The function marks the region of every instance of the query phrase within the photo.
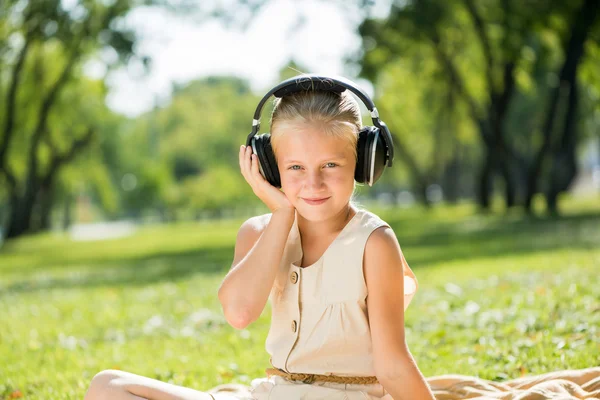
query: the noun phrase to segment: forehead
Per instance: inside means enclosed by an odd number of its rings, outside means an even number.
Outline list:
[[[301,159],[320,158],[335,157],[342,158],[347,157],[352,153],[348,140],[342,137],[337,137],[324,134],[317,129],[309,129],[289,130],[277,138],[277,146],[279,155],[283,161],[291,159]]]

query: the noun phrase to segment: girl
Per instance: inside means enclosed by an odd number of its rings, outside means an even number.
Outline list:
[[[261,174],[262,167],[250,146],[240,146],[239,158],[241,172],[255,194],[271,209],[269,214],[253,217],[242,224],[237,236],[232,267],[224,279],[218,293],[226,319],[235,328],[242,329],[257,319],[270,298],[273,315],[266,345],[273,367],[267,370],[268,377],[255,379],[248,390],[227,394],[225,388],[216,388],[208,394],[124,372],[110,370],[99,373],[93,380],[85,399],[238,399],[277,400],[300,399],[370,399],[397,400],[434,399],[405,342],[404,312],[418,288],[416,278],[406,263],[395,235],[389,225],[374,214],[357,206],[352,200],[356,184],[355,180],[358,134],[362,127],[359,105],[348,91],[304,90],[277,97],[271,119],[271,143],[281,183],[281,191]]]
[[[259,171],[257,157],[249,147],[240,147],[240,169],[256,195],[272,210],[270,214],[252,218],[241,226],[232,269],[223,282],[219,294],[226,318],[235,327],[242,329],[260,316],[269,296],[272,302],[272,321],[266,345],[273,367],[266,372],[275,376],[254,380],[251,386],[253,398],[264,399],[434,399],[406,344],[404,330],[404,312],[416,290],[416,280],[402,254],[395,235],[390,226],[373,214],[353,204],[358,133],[361,129],[360,111],[357,103],[348,91],[338,93],[327,91],[301,91],[276,99],[271,122],[271,143],[277,162],[283,193],[266,181]],[[305,377],[309,384],[296,381],[290,373],[318,375]]]

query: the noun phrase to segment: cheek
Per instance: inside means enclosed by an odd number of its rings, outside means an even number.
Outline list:
[[[353,175],[349,173],[347,172],[349,171],[341,171],[339,172],[331,175],[330,179],[330,183],[331,182],[337,185],[344,185],[348,183],[353,181]]]
[[[302,181],[299,176],[295,176],[291,174],[280,174],[282,189],[285,193],[291,194],[299,190],[302,185]]]
[[[336,173],[331,175],[328,180],[331,185],[340,186],[348,186],[354,187],[354,170],[344,169],[343,171],[341,170]]]

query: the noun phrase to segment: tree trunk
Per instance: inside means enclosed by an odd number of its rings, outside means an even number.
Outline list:
[[[455,157],[450,161],[446,167],[441,181],[444,195],[444,198],[446,202],[453,204],[457,202],[460,196],[461,191],[460,184],[461,170],[461,166],[459,157],[455,155]]]
[[[5,239],[16,237],[20,235],[26,231],[28,227],[23,226],[22,222],[24,218],[22,217],[22,213],[23,213],[19,196],[15,193],[11,193],[9,200],[9,207],[10,211],[9,213],[8,222],[6,226],[6,234],[4,235]]]
[[[575,153],[575,148],[565,150],[556,156],[555,157],[552,170],[552,176],[548,191],[546,195],[547,201],[547,213],[550,215],[559,215],[558,204],[557,202],[559,194],[567,190],[577,175],[578,170]]]
[[[505,204],[507,209],[516,206],[516,191],[515,180],[510,167],[510,161],[508,157],[504,157],[499,161],[500,167],[500,171],[505,183]]]
[[[551,149],[552,135],[557,109],[559,103],[561,90],[571,90],[575,82],[578,66],[584,51],[583,47],[590,30],[598,16],[598,11],[600,2],[597,0],[585,0],[576,17],[571,25],[572,32],[565,50],[565,59],[559,75],[559,86],[552,91],[543,129],[543,143],[535,157],[532,167],[529,172],[528,176],[527,193],[525,201],[525,208],[528,213],[531,213],[532,199],[539,189],[539,183],[541,176],[545,159],[548,153]]]
[[[54,201],[54,190],[53,186],[41,186],[38,196],[39,214],[39,222],[37,227],[39,231],[46,231],[50,230],[51,226],[51,214],[52,208]]]
[[[70,227],[72,223],[72,214],[71,216],[73,201],[73,196],[69,193],[67,193],[65,197],[64,203],[63,206],[63,214],[62,227],[64,231],[67,231]]]
[[[568,105],[563,132],[559,143],[554,153],[553,161],[550,178],[550,183],[548,191],[546,195],[548,207],[547,212],[552,215],[558,215],[558,211],[557,198],[560,193],[567,190],[575,177],[577,173],[576,152],[578,134],[577,121],[578,100],[579,92],[577,83],[575,80],[569,94]]]
[[[31,213],[24,201],[21,197],[15,196],[11,197],[10,204],[11,213],[10,214],[5,239],[9,239],[14,238],[26,233],[30,230],[30,217]]]
[[[416,195],[417,200],[427,208],[431,207],[431,203],[427,195],[427,189],[428,185],[424,182],[420,181],[413,181],[413,191]]]
[[[17,237],[31,230],[31,218],[37,192],[37,180],[33,177],[29,176],[27,180],[25,189],[22,195],[19,195],[15,190],[10,197],[10,207],[11,211],[7,231],[5,238],[9,239]]]
[[[492,193],[493,185],[494,159],[495,157],[492,150],[488,147],[486,150],[486,156],[483,161],[483,165],[478,178],[478,204],[481,210],[488,211],[491,204],[490,198]]]
[[[534,160],[527,174],[527,184],[525,201],[524,203],[525,211],[530,215],[533,211],[533,199],[539,190],[546,153],[551,149],[552,132],[554,125],[554,121],[556,117],[558,105],[561,98],[565,96],[560,94],[568,88],[569,82],[561,81],[560,85],[552,91],[551,97],[543,129],[543,142],[540,148],[534,157]]]
[[[9,239],[38,229],[43,224],[32,225],[32,219],[34,208],[37,201],[45,195],[40,193],[41,188],[45,188],[50,194],[53,190],[53,183],[62,166],[72,160],[78,152],[90,143],[94,133],[94,128],[88,128],[88,132],[81,137],[73,141],[69,150],[61,154],[53,153],[47,173],[41,177],[38,176],[39,172],[37,167],[38,163],[36,148],[40,141],[40,136],[32,143],[29,156],[25,188],[22,196],[18,196],[18,189],[15,185],[10,191],[15,194],[11,196],[11,210],[15,210],[10,217],[6,238]],[[51,207],[51,204],[47,205],[41,204],[40,208],[42,214],[50,214],[50,209],[44,211],[44,206]]]
[[[511,169],[511,164],[515,155],[512,150],[508,146],[504,137],[504,126],[509,105],[515,92],[515,81],[514,72],[516,61],[507,61],[503,68],[503,73],[504,89],[492,103],[492,108],[490,114],[493,125],[494,138],[493,141],[495,148],[492,150],[497,152],[497,166],[505,184],[505,200],[506,208],[510,208],[516,205],[515,193],[516,192],[514,176]]]

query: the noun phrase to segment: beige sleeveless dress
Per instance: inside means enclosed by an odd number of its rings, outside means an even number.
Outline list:
[[[270,295],[272,310],[271,326],[266,341],[266,349],[270,356],[272,366],[288,372],[348,376],[375,376],[366,300],[368,294],[363,272],[363,254],[368,237],[377,228],[389,225],[374,214],[364,209],[359,209],[334,240],[317,262],[304,268],[300,268],[303,252],[296,218],[289,234],[277,277]],[[253,398],[258,400],[321,399],[341,400],[366,399],[391,399],[381,384],[351,384],[316,382],[309,384],[289,381],[278,376],[253,380],[250,388]],[[408,268],[405,272],[405,309],[415,294],[414,274]]]

